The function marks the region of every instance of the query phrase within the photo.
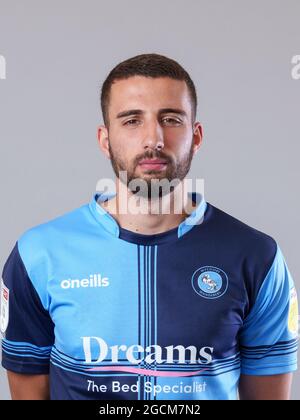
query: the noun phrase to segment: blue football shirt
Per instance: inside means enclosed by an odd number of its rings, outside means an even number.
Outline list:
[[[98,191],[88,203],[52,220],[27,230],[19,237],[4,266],[1,294],[2,365],[5,369],[24,374],[49,374],[51,399],[95,399],[168,400],[237,399],[239,375],[270,375],[291,372],[297,369],[298,306],[294,283],[278,244],[273,238],[249,226],[207,202],[201,194],[191,194],[198,207],[177,227],[162,233],[150,235],[139,234],[120,227],[116,220],[98,203],[113,196]]]

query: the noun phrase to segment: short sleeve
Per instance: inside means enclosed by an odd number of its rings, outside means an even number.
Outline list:
[[[1,331],[3,336],[2,343],[2,366],[6,369],[19,373],[36,374],[45,374],[49,372],[49,363],[51,350],[54,342],[54,326],[48,311],[44,308],[39,295],[36,290],[29,276],[19,251],[17,242],[10,254],[3,268],[1,286]]]
[[[240,332],[239,336],[241,359],[241,373],[251,375],[268,375],[281,374],[291,372],[297,369],[298,320],[298,308],[297,295],[293,280],[281,250],[277,243],[277,250],[272,264],[259,290],[254,304],[245,320]]]

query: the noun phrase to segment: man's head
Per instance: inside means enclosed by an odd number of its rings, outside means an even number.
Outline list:
[[[101,103],[104,125],[99,127],[98,132],[99,143],[102,150],[111,161],[115,174],[119,178],[119,171],[127,171],[127,186],[132,179],[138,178],[145,180],[149,187],[151,180],[167,179],[171,181],[175,179],[183,180],[189,170],[193,156],[199,148],[202,138],[202,128],[200,123],[195,123],[197,103],[197,99],[195,87],[187,72],[175,61],[164,56],[156,54],[142,54],[127,60],[117,65],[109,74],[103,84],[101,94]],[[140,195],[147,194],[140,191]]]

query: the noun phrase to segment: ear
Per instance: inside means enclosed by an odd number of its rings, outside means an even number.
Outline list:
[[[108,132],[107,128],[103,125],[99,125],[97,129],[97,138],[99,146],[101,150],[108,159],[110,159],[109,144]]]
[[[193,145],[194,155],[196,154],[201,146],[203,138],[203,128],[200,122],[196,122],[194,123],[193,134]]]

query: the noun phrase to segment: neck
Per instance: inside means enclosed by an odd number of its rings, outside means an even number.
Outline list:
[[[160,198],[149,200],[148,198],[138,197],[129,190],[125,185],[120,182],[116,182],[116,195],[109,200],[100,204],[118,223],[123,228],[138,233],[151,235],[164,232],[172,229],[176,227],[189,215],[191,211],[195,209],[195,205],[187,195],[180,194],[184,189],[180,188],[181,183],[170,193]]]

